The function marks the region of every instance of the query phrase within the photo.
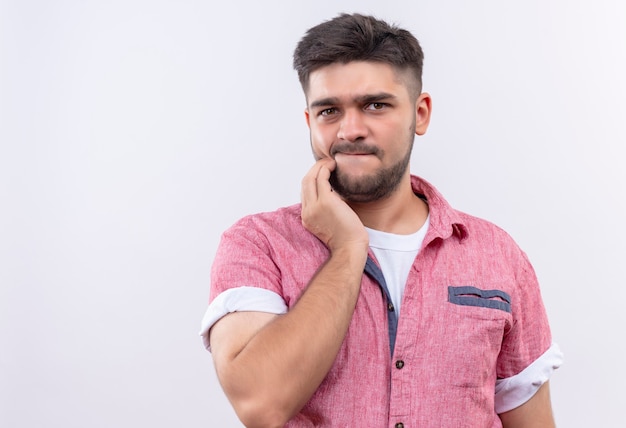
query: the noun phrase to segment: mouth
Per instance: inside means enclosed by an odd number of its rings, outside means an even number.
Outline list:
[[[374,153],[368,152],[337,152],[333,155],[336,157],[337,156],[365,156],[374,155]]]
[[[369,146],[361,144],[352,144],[345,144],[337,145],[331,148],[330,154],[333,158],[339,155],[352,156],[357,156],[378,155],[378,149],[373,146]]]
[[[374,162],[377,158],[375,154],[368,152],[338,152],[332,157],[337,162],[338,168],[343,168],[364,167],[367,165],[373,165],[372,162]]]

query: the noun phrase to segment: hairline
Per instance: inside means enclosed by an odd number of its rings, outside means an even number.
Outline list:
[[[410,65],[401,66],[403,65],[394,64],[388,61],[372,59],[353,59],[355,60],[343,61],[339,60],[323,64],[317,67],[311,69],[303,80],[301,80],[301,85],[308,105],[308,95],[310,78],[313,73],[327,67],[337,64],[345,65],[358,62],[389,65],[392,68],[395,80],[406,88],[409,95],[413,101],[417,99],[422,92],[422,84],[421,79],[418,78],[412,73],[413,69]]]

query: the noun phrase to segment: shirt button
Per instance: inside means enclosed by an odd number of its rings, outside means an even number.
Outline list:
[[[395,364],[395,367],[398,369],[402,369],[404,366],[404,361],[402,360],[397,360]]]
[[[404,428],[404,424],[400,422],[395,424],[395,428]]]
[[[388,311],[394,311],[394,305],[392,303],[388,303],[387,307],[388,309]]]

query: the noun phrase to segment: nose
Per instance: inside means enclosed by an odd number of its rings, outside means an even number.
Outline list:
[[[350,110],[345,111],[343,116],[341,119],[337,137],[342,140],[353,142],[363,139],[367,136],[368,131],[362,115],[362,112],[349,109]]]

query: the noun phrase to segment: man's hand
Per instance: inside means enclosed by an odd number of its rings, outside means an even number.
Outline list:
[[[362,223],[356,213],[333,191],[329,181],[330,174],[336,167],[335,161],[329,158],[319,159],[302,180],[301,199],[302,203],[302,223],[304,227],[324,242],[332,252],[338,249],[347,247],[367,249],[368,245],[368,235]]]

